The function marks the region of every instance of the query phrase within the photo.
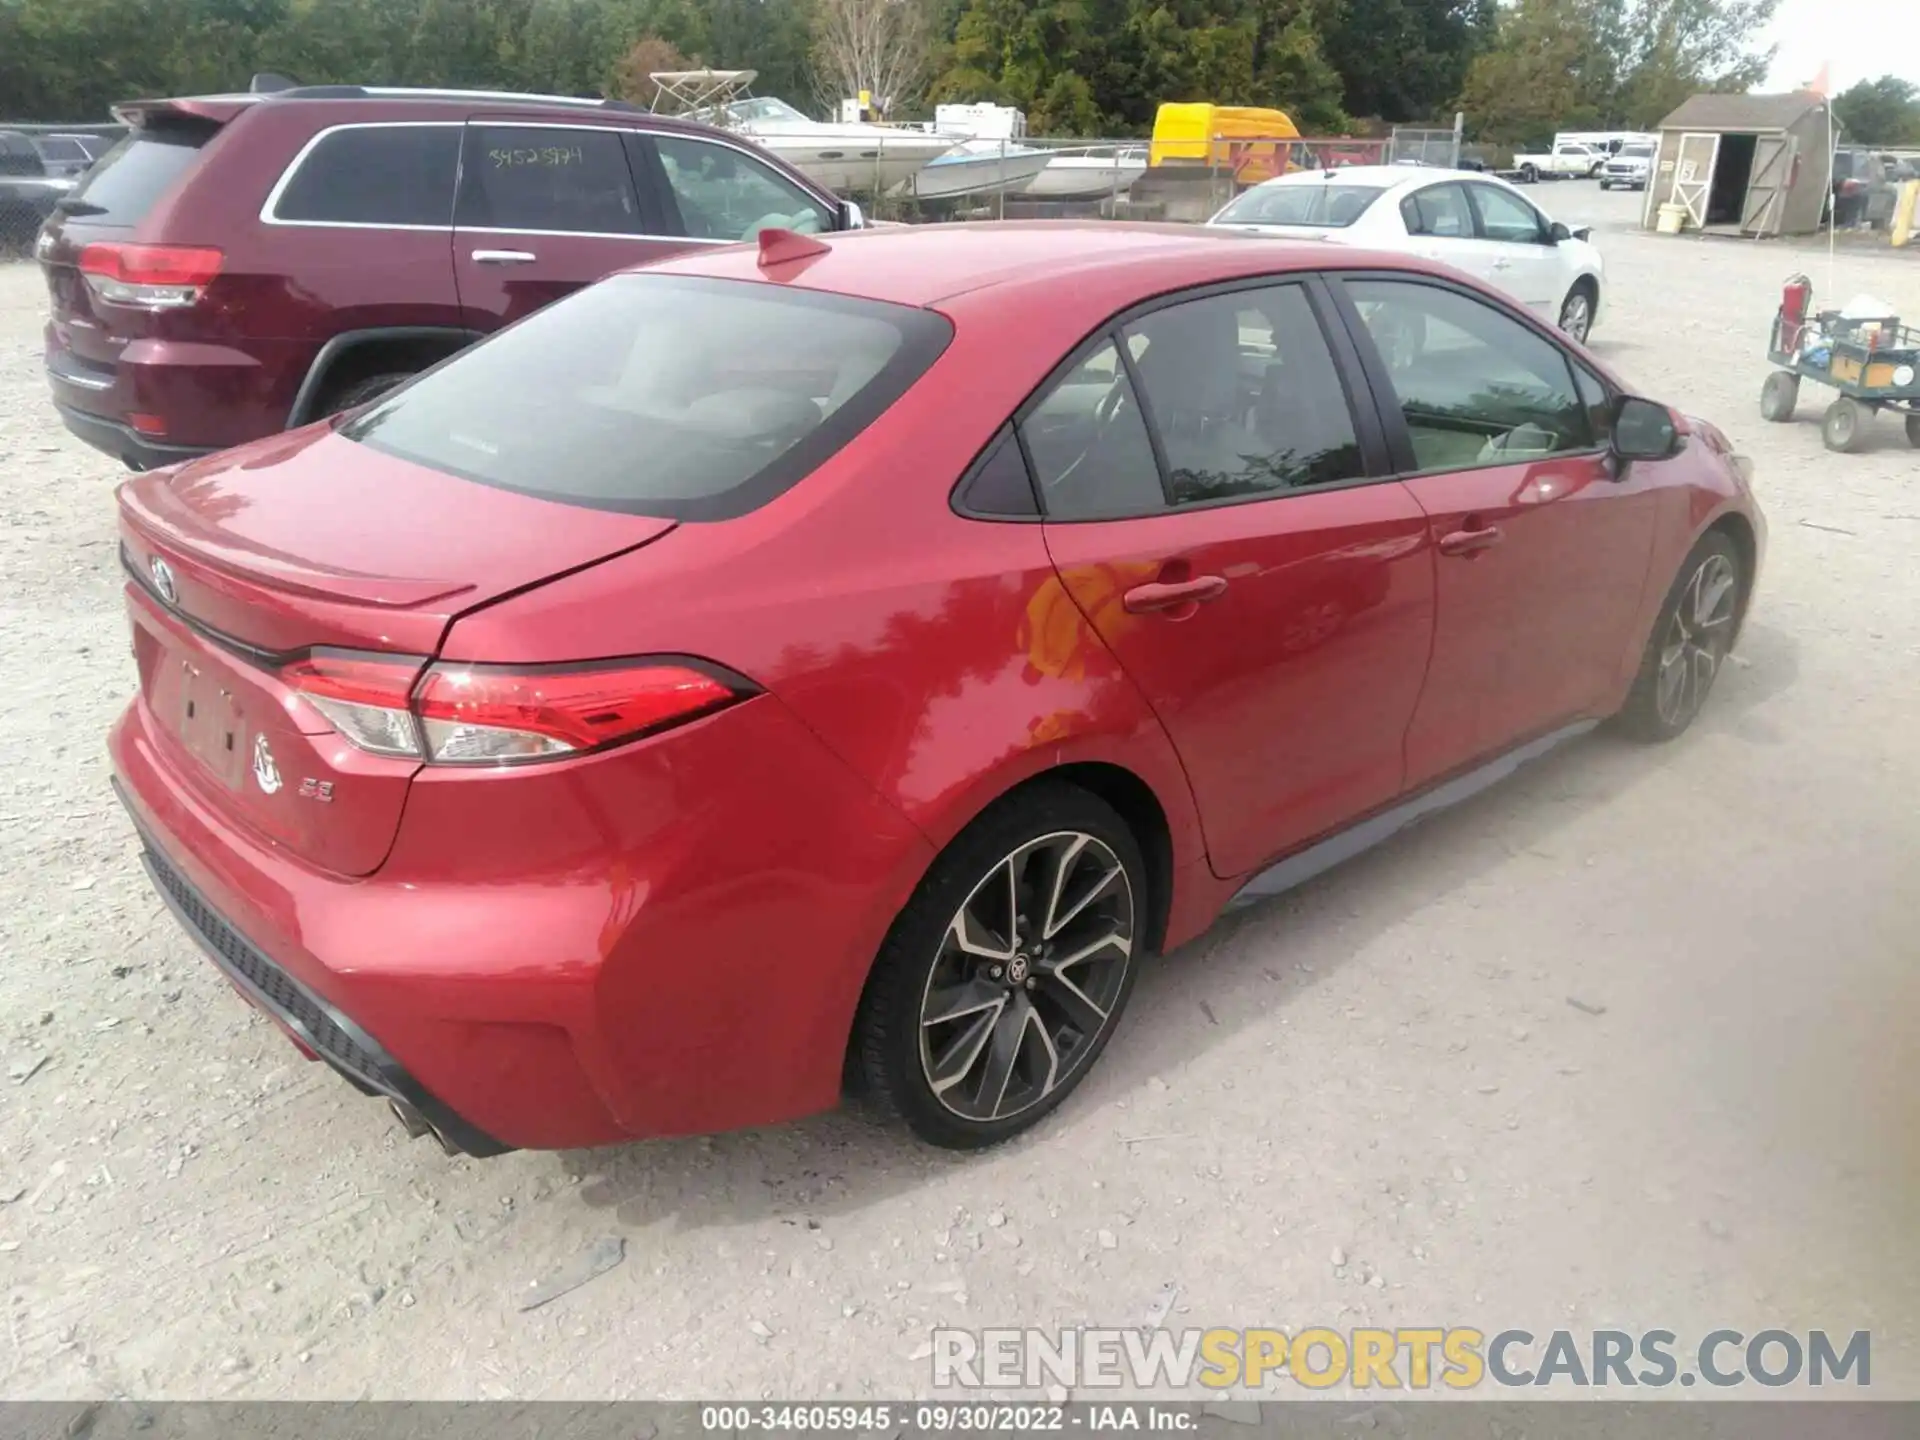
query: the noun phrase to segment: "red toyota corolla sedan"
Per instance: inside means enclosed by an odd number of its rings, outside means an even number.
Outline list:
[[[879,230],[821,239],[787,234],[613,277],[518,324],[355,414],[125,483],[119,496],[139,694],[110,737],[117,778],[160,892],[237,988],[315,1056],[452,1148],[567,1147],[780,1121],[861,1090],[933,1144],[975,1148],[1029,1127],[1081,1082],[1109,1039],[1145,957],[1195,937],[1231,903],[1281,890],[1607,717],[1647,740],[1686,729],[1741,626],[1765,539],[1741,461],[1717,429],[1630,394],[1593,356],[1489,290],[1406,258],[1177,228],[1049,224]]]

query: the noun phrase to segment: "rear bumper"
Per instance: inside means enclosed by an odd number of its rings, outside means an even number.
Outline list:
[[[56,401],[55,408],[69,431],[91,446],[120,460],[131,469],[145,471],[188,460],[213,452],[208,448],[173,446],[152,441],[125,425]]]
[[[424,773],[414,782],[390,857],[375,875],[352,879],[317,870],[237,824],[145,701],[131,704],[108,738],[117,787],[150,854],[150,874],[175,913],[246,997],[363,1090],[403,1101],[461,1149],[571,1148],[772,1123],[828,1108],[839,1100],[848,1030],[873,954],[932,855],[925,838],[836,759],[775,697],[763,696],[650,741],[521,773]]]
[[[113,789],[132,814],[143,845],[142,863],[150,881],[175,918],[242,995],[281,1025],[308,1055],[323,1060],[364,1094],[384,1096],[423,1120],[453,1150],[478,1157],[501,1155],[512,1148],[472,1125],[426,1089],[353,1020],[293,978],[223,918],[187,880],[142,827],[118,780]]]

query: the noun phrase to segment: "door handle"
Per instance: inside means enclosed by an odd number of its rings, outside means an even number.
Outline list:
[[[1169,583],[1150,583],[1131,588],[1123,594],[1123,606],[1128,613],[1138,614],[1184,610],[1190,614],[1193,606],[1216,599],[1227,591],[1228,581],[1219,575],[1203,575],[1184,581]]]
[[[1491,267],[1495,270],[1503,270],[1511,268],[1511,261],[1503,257],[1494,259]]]
[[[1447,534],[1438,541],[1438,548],[1443,555],[1454,556],[1468,556],[1501,543],[1504,537],[1503,532],[1498,526],[1488,526],[1483,528],[1465,529]]]
[[[477,249],[471,252],[471,257],[475,263],[490,265],[513,265],[529,263],[537,261],[537,255],[531,252],[512,250]]]

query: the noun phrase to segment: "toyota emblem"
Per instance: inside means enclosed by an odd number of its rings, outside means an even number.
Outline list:
[[[282,780],[265,734],[258,734],[253,745],[252,768],[255,779],[263,793],[272,795],[282,787]]]
[[[178,599],[177,585],[173,571],[166,561],[156,556],[150,559],[150,573],[157,593],[162,600],[170,605],[176,604]]]

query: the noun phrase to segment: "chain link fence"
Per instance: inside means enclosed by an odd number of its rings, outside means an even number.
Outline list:
[[[0,121],[0,259],[17,259],[29,255],[39,229],[60,198],[72,189],[91,163],[125,133],[125,126],[108,123],[59,124]]]

